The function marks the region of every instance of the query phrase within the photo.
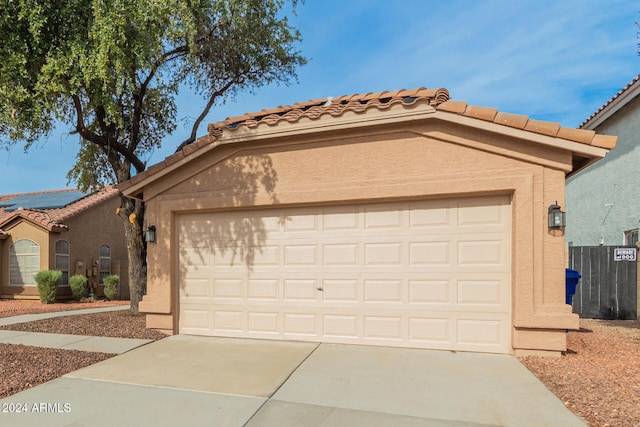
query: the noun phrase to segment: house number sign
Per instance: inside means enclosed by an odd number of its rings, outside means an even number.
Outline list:
[[[637,248],[614,248],[614,261],[637,261]]]

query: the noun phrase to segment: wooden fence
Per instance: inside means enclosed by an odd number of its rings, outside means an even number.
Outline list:
[[[569,247],[569,266],[581,274],[576,293],[573,299],[573,312],[584,318],[609,319],[637,319],[638,298],[637,251],[636,246],[585,246],[585,247]]]

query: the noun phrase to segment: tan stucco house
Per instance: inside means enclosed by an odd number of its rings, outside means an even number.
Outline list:
[[[447,89],[418,89],[314,100],[236,117],[209,126],[207,135],[139,175],[120,189],[127,195],[147,202],[146,224],[156,228],[156,241],[148,244],[148,285],[140,310],[147,313],[147,326],[173,333],[519,354],[558,354],[566,349],[566,328],[578,328],[578,318],[565,303],[565,246],[562,229],[548,228],[549,206],[564,205],[565,177],[604,156],[615,144],[616,138],[576,129],[450,100]]]
[[[4,195],[0,195],[0,298],[33,299],[39,298],[34,276],[40,270],[59,269],[64,273],[57,291],[58,298],[64,299],[72,296],[68,278],[75,274],[85,275],[96,296],[103,296],[102,276],[117,274],[121,277],[117,298],[129,299],[127,275],[127,253],[122,222],[115,212],[120,203],[117,189],[110,187],[91,194],[86,194],[74,189]]]

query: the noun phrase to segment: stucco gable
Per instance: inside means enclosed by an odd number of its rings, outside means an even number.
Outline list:
[[[444,88],[434,89],[418,88],[411,90],[402,90],[391,92],[383,92],[318,99],[246,114],[210,124],[208,128],[208,134],[189,145],[182,147],[177,152],[119,187],[128,196],[138,196],[144,187],[220,145],[256,140],[267,137],[290,137],[298,133],[322,132],[361,128],[370,125],[404,121],[408,122],[421,118],[437,118],[463,125],[511,136],[526,141],[556,147],[572,153],[573,159],[571,172],[582,168],[605,155],[608,150],[615,147],[616,136],[597,135],[591,131],[560,127],[558,123],[530,120],[527,116],[503,113],[494,108],[471,106],[465,102],[450,100],[448,91]]]

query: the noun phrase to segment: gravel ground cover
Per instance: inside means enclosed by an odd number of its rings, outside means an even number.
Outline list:
[[[61,302],[49,304],[45,304],[37,300],[0,300],[0,318],[14,316],[22,314],[30,314],[54,312],[66,311],[93,308],[129,305],[128,301],[116,301],[99,300],[92,302]]]
[[[640,427],[640,321],[612,321],[581,319],[579,331],[570,331],[567,336],[568,350],[562,357],[554,358],[532,356],[520,358],[521,362],[549,388],[572,411],[579,416],[591,427]],[[114,356],[109,354],[40,348],[18,345],[0,344],[0,399],[20,391],[56,378],[74,370],[90,365]],[[166,335],[145,328],[144,316],[132,316],[126,310],[111,312],[68,316],[2,327],[2,329],[101,336],[160,339]],[[80,309],[84,308],[128,304],[121,301],[85,303],[42,304],[36,301],[0,301],[0,317],[29,313]]]
[[[32,347],[22,345],[0,344],[0,398],[6,397],[37,385],[54,379],[73,371],[107,359],[116,355],[102,353]],[[34,332],[61,333],[83,335],[151,339],[156,340],[167,336],[159,332],[145,329],[145,316],[134,316],[129,314],[128,310],[67,316],[0,327],[1,329]],[[125,301],[110,301],[96,302],[43,304],[38,301],[26,301],[0,300],[0,317],[14,316],[24,314],[42,313],[104,307],[130,304]]]
[[[640,427],[640,321],[613,321],[586,319],[580,319],[581,331],[569,331],[567,339],[567,353],[559,358],[535,357],[520,358],[521,362],[535,375],[557,396],[561,399],[570,410],[582,418],[590,427]]]

